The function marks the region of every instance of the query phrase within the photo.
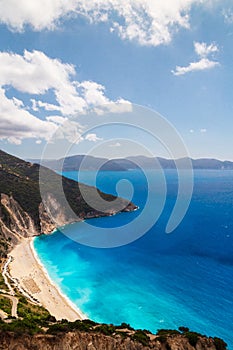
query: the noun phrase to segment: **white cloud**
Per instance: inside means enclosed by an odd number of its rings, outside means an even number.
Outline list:
[[[219,50],[216,44],[212,43],[209,45],[203,42],[202,43],[196,42],[194,42],[194,47],[196,54],[200,57],[199,61],[192,62],[187,66],[176,66],[175,70],[172,70],[172,73],[176,76],[184,75],[185,74],[191,72],[199,71],[208,70],[220,65],[218,61],[212,61],[214,60],[208,58],[207,56],[211,56],[215,53],[219,51]]]
[[[194,42],[194,47],[195,51],[199,57],[204,58],[210,55],[211,54],[215,53],[219,51],[218,46],[216,44],[212,43],[209,45],[203,42],[202,43],[196,42]]]
[[[194,130],[192,129],[189,130],[190,133],[194,133]]]
[[[225,21],[225,23],[230,24],[232,24],[233,22],[233,10],[229,8],[227,9],[223,9],[222,13]]]
[[[47,111],[59,111],[61,110],[60,106],[44,102],[39,100],[31,99],[32,104],[32,108],[34,111],[38,111],[40,108],[44,108]]]
[[[164,1],[142,0],[61,0],[42,0],[38,1],[20,0],[0,0],[0,22],[5,24],[16,31],[23,31],[26,25],[30,25],[32,29],[38,31],[46,29],[53,30],[65,19],[69,16],[86,17],[91,23],[106,22],[109,24],[110,31],[115,31],[122,39],[133,40],[137,41],[140,45],[147,45],[156,46],[162,44],[166,44],[170,42],[174,33],[180,28],[189,28],[189,17],[192,6],[196,5],[207,6],[209,2],[214,4],[215,0],[203,1],[205,0],[168,0]]]
[[[57,59],[51,59],[42,52],[36,51],[31,52],[25,51],[22,56],[17,54],[5,52],[0,52],[0,118],[1,122],[0,139],[11,137],[10,142],[18,143],[25,138],[36,138],[48,140],[57,127],[65,122],[68,116],[76,115],[78,113],[83,113],[90,108],[107,104],[103,111],[123,108],[120,104],[124,100],[119,100],[115,102],[111,101],[105,96],[105,87],[93,81],[84,81],[80,82],[75,80],[76,72],[74,66],[64,63]],[[33,96],[30,101],[30,105],[24,105],[24,102],[15,97],[11,99],[7,97],[5,93],[6,88],[13,88],[19,92]],[[65,130],[69,140],[74,139],[80,135],[80,127],[77,131]],[[43,96],[43,100],[47,100],[48,96],[54,95],[56,105],[46,101],[41,101],[39,97]],[[56,111],[62,115],[46,116],[46,112]],[[42,113],[44,121],[32,114],[35,112]],[[127,108],[131,108],[131,103],[124,101]]]
[[[219,62],[213,61],[210,60],[206,58],[202,58],[201,60],[196,62],[192,62],[186,67],[176,66],[176,67],[175,71],[172,71],[173,74],[177,76],[183,75],[190,72],[196,71],[200,71],[210,69],[215,67],[219,65]]]
[[[55,124],[49,122],[43,121],[37,118],[31,114],[26,110],[16,105],[14,100],[6,97],[4,89],[0,87],[0,123],[1,121],[0,130],[0,139],[7,139],[11,143],[20,144],[22,139],[27,138],[38,138],[42,136],[44,139],[48,140],[50,136],[55,130]]]
[[[57,59],[51,59],[42,52],[38,51],[28,52],[26,49],[23,56],[11,53],[3,52],[0,53],[0,86],[10,85],[20,92],[38,95],[42,95],[46,93],[51,89],[54,91],[55,97],[60,109],[63,114],[71,114],[82,110],[87,107],[87,102],[85,100],[85,96],[81,96],[77,90],[72,79],[76,74],[74,66],[63,63]],[[40,101],[33,100],[33,109],[37,110],[41,107],[51,110],[51,104],[46,104]],[[56,110],[54,106],[52,110]]]
[[[54,123],[60,125],[64,124],[68,119],[61,116],[50,116],[46,117],[46,120]]]
[[[102,138],[96,137],[98,136],[94,133],[89,133],[91,134],[87,134],[85,138],[85,140],[91,141],[92,142],[96,142],[104,139]]]
[[[19,0],[21,1],[13,0],[2,0],[0,4],[1,22],[6,24],[14,30],[21,31],[23,30],[25,25],[29,24],[35,30],[50,29],[54,29],[55,26],[58,19],[64,15],[75,9],[74,1],[58,0],[43,0],[37,1]]]
[[[113,148],[117,147],[121,147],[121,144],[118,142],[117,142],[113,144],[108,145],[110,146],[108,147],[113,147]]]
[[[91,106],[97,105],[101,105],[109,103],[109,101],[104,94],[105,90],[103,86],[95,82],[89,81],[83,81],[85,82],[77,83],[76,86],[77,88],[80,92],[84,98],[88,105],[93,105]]]
[[[42,140],[36,140],[36,144],[41,144],[42,142]]]
[[[98,115],[102,115],[108,113],[127,113],[132,112],[132,103],[128,101],[121,98],[114,102],[113,101],[109,101],[107,104],[99,105],[99,106],[94,108],[95,113]]]
[[[201,129],[200,130],[201,133],[206,133],[207,131],[207,129],[205,128],[203,128]]]

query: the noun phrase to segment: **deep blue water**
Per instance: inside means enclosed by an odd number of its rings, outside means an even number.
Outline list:
[[[137,328],[143,328],[155,331],[160,328],[176,328],[180,326],[186,326],[195,331],[209,335],[222,337],[229,344],[229,349],[233,349],[233,188],[233,171],[196,171],[195,176],[193,197],[187,213],[179,227],[171,234],[165,234],[166,224],[177,194],[177,179],[175,171],[166,171],[168,190],[166,205],[160,218],[153,228],[137,241],[119,248],[105,249],[91,248],[74,242],[58,231],[52,235],[37,238],[34,243],[37,252],[52,279],[59,285],[62,290],[87,316],[95,321],[118,324],[126,322]],[[102,191],[116,194],[116,183],[119,179],[126,178],[132,182],[135,190],[133,200],[141,208],[137,212],[125,213],[110,217],[89,220],[90,224],[105,227],[114,227],[125,223],[135,218],[143,209],[147,195],[147,186],[146,177],[139,171],[130,171],[126,172],[99,172],[97,179],[97,185]],[[83,223],[77,223],[66,227],[70,234],[80,232],[85,235]],[[81,180],[93,185],[92,172],[85,172]],[[77,172],[64,173],[68,177],[77,179]],[[146,176],[157,176],[152,170]]]

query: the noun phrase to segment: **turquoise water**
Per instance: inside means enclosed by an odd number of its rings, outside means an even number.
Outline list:
[[[118,324],[126,322],[137,328],[145,328],[154,332],[160,328],[176,328],[180,326],[186,326],[195,331],[209,335],[223,337],[229,345],[229,349],[233,349],[232,331],[233,327],[233,171],[196,171],[194,192],[190,207],[183,221],[173,233],[168,235],[164,233],[167,221],[177,195],[177,179],[175,171],[167,171],[166,176],[168,187],[167,201],[163,213],[158,221],[147,234],[133,243],[119,248],[105,249],[90,248],[76,243],[57,230],[52,236],[42,236],[35,239],[34,246],[49,275],[60,287],[63,292],[90,318],[96,321]],[[105,227],[115,227],[134,219],[143,209],[147,195],[147,186],[146,177],[139,171],[127,172],[99,172],[96,184],[101,190],[115,194],[115,186],[118,179],[126,178],[132,182],[135,190],[133,199],[134,203],[140,206],[140,210],[132,213],[124,213],[110,217],[89,220],[90,224]],[[85,234],[83,223],[77,223],[65,227],[69,235]],[[84,176],[86,184],[93,184],[92,172],[85,172]],[[77,173],[64,173],[69,178],[77,179]],[[147,176],[156,176],[152,170]]]

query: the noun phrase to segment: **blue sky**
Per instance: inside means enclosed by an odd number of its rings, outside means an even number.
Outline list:
[[[24,158],[38,158],[51,135],[64,120],[84,111],[88,108],[108,103],[113,104],[123,100],[150,108],[158,112],[170,121],[182,137],[192,158],[209,157],[233,160],[233,63],[233,1],[221,0],[166,0],[162,2],[145,0],[130,1],[116,0],[82,1],[46,0],[34,4],[25,0],[2,0],[0,6],[0,118],[1,122],[0,139],[0,148]],[[82,140],[74,151],[82,153],[102,141],[119,136],[112,132],[108,130]],[[167,155],[159,148],[153,152],[161,156]]]

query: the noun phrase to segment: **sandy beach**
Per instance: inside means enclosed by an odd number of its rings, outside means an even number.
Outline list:
[[[25,291],[32,297],[40,302],[57,320],[65,319],[72,321],[85,318],[79,310],[63,295],[59,289],[50,279],[47,273],[38,258],[32,246],[32,238],[22,239],[22,241],[11,251],[10,256],[13,258],[9,265],[9,271],[11,276],[21,288]]]

